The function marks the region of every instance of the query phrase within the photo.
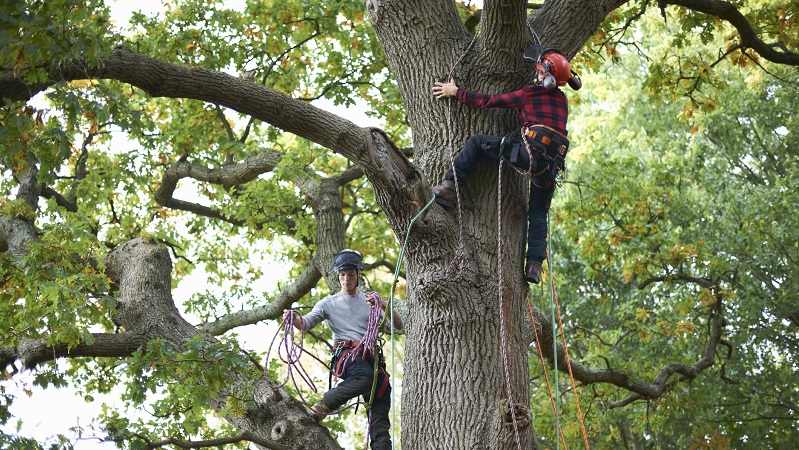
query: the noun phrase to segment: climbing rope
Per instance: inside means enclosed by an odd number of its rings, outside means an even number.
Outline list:
[[[558,427],[560,427],[560,419],[559,398],[560,400],[559,378],[557,350],[557,331],[555,317],[556,310],[555,307],[555,299],[554,294],[555,290],[554,285],[554,278],[551,271],[552,267],[549,255],[549,247],[547,247],[547,257],[549,273],[551,300],[551,316],[553,343],[553,372],[555,384],[555,391],[558,396],[555,402],[555,421]],[[550,216],[547,212],[547,243],[551,245],[551,241],[549,232],[551,225],[549,221]],[[558,445],[556,445],[556,450],[558,450]],[[566,447],[564,442],[564,450]]]
[[[278,389],[287,385],[291,381],[301,400],[306,406],[310,406],[303,396],[294,374],[295,370],[301,379],[311,390],[314,393],[318,392],[314,382],[301,362],[301,357],[303,353],[309,355],[314,359],[326,367],[328,365],[311,353],[304,349],[304,330],[301,330],[299,341],[296,338],[294,323],[294,319],[299,314],[293,310],[289,310],[289,314],[285,315],[272,340],[266,355],[264,369],[264,377],[267,383],[274,389]],[[287,366],[286,377],[283,382],[277,385],[272,385],[268,378],[267,369],[271,353],[276,341],[278,342],[277,353],[277,358]],[[282,331],[284,337],[278,341],[278,338]]]
[[[301,332],[299,344],[295,340],[295,330],[292,324],[296,312],[291,310],[289,315],[285,316],[280,326],[272,340],[266,356],[266,362],[268,363],[271,352],[275,342],[281,330],[285,330],[284,333],[289,338],[281,340],[278,346],[278,358],[288,366],[286,379],[278,385],[272,387],[276,389],[283,387],[288,384],[289,379],[294,380],[293,374],[293,370],[298,369],[301,378],[305,381],[311,381],[307,371],[302,364],[300,358],[303,352],[304,332]],[[311,383],[312,391],[316,392],[315,384]],[[266,377],[267,364],[264,365],[264,373]]]
[[[389,315],[392,319],[390,323],[391,359],[391,373],[395,375],[395,344],[394,335],[395,331],[393,319],[394,293],[399,280],[399,276],[410,233],[416,220],[420,218],[435,201],[434,195],[429,202],[412,218],[408,226],[403,244],[400,251],[395,268],[394,277],[390,291],[388,305]],[[394,438],[394,430],[396,426],[396,408],[392,406],[391,433],[392,444],[397,441]],[[394,404],[394,389],[391,390],[391,400],[393,406]]]
[[[344,358],[342,365],[345,366],[349,362],[354,361],[358,354],[369,355],[374,355],[375,359],[375,375],[373,378],[373,384],[370,399],[364,406],[369,409],[374,399],[374,393],[377,380],[377,376],[379,361],[379,356],[377,352],[380,346],[377,345],[378,340],[379,328],[386,316],[382,315],[380,306],[383,300],[376,291],[371,291],[367,298],[372,299],[372,307],[371,307],[366,331],[363,337],[358,343]]]
[[[498,250],[498,264],[497,268],[498,274],[499,306],[500,331],[501,353],[507,394],[514,432],[514,436],[519,450],[522,449],[516,417],[516,406],[513,400],[509,369],[508,356],[506,337],[504,293],[502,266],[502,231],[501,227],[502,221],[502,171],[504,159],[502,155],[502,145],[500,145],[500,155],[498,179],[498,197],[497,204],[498,226],[497,236]]]
[[[590,449],[587,437],[587,431],[584,422],[579,399],[576,383],[574,377],[566,342],[565,333],[562,321],[562,317],[560,311],[558,297],[554,284],[551,259],[548,251],[547,254],[547,260],[550,277],[551,290],[554,307],[557,313],[557,318],[565,357],[573,391],[583,438],[586,450]],[[553,335],[553,342],[555,347],[557,351],[555,333]],[[557,361],[557,352],[555,351],[553,360]]]
[[[454,281],[460,278],[468,263],[465,254],[465,249],[463,229],[462,210],[461,194],[457,172],[455,169],[455,155],[453,131],[454,127],[451,108],[451,101],[446,101],[447,127],[447,136],[450,153],[450,167],[453,172],[456,196],[457,217],[459,229],[458,247],[456,249],[453,259],[446,270],[444,278],[448,281]],[[472,48],[479,33],[475,33],[471,41],[455,63],[451,67],[448,76],[448,81],[453,79],[455,69]],[[452,277],[451,272],[457,263],[457,271]]]
[[[526,302],[532,327],[534,332],[534,336],[538,350],[537,352],[541,363],[543,375],[545,380],[550,401],[555,416],[557,416],[557,408],[553,394],[546,366],[541,349],[541,345],[535,320],[533,315],[532,308],[529,296],[526,296]],[[556,425],[557,430],[565,449],[566,447],[566,443],[562,428],[557,420]]]

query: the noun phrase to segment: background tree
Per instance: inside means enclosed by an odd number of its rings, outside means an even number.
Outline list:
[[[791,389],[796,347],[796,258],[795,138],[788,115],[795,97],[796,67],[797,3],[736,5],[720,1],[600,2],[553,1],[528,11],[525,2],[486,2],[475,40],[463,23],[476,10],[448,1],[371,1],[359,3],[252,2],[239,11],[192,0],[170,5],[161,19],[136,15],[127,38],[116,31],[102,2],[77,6],[60,0],[3,6],[2,109],[3,214],[0,218],[3,341],[0,360],[9,375],[32,368],[40,385],[73,386],[88,398],[123,382],[125,407],[153,411],[153,420],[110,410],[103,418],[108,439],[133,447],[221,437],[271,448],[338,448],[326,429],[305,419],[303,405],[264,381],[258,358],[238,346],[236,328],[279,317],[282,309],[297,302],[308,305],[335,288],[335,279],[325,278],[332,255],[345,246],[363,249],[372,268],[395,269],[397,237],[405,236],[411,219],[430,199],[429,189],[450,163],[450,155],[473,133],[503,134],[519,126],[513,111],[481,111],[431,98],[430,87],[453,71],[464,87],[489,92],[509,91],[531,81],[533,74],[520,52],[537,37],[594,70],[612,67],[612,91],[603,82],[570,97],[580,119],[571,121],[570,182],[557,194],[553,222],[556,276],[568,323],[575,375],[588,399],[587,424],[593,446],[758,442],[786,443],[796,439],[797,393]],[[552,442],[551,415],[539,399],[542,385],[528,380],[527,348],[533,342],[521,273],[526,180],[506,171],[502,187],[502,236],[498,241],[496,165],[484,164],[463,193],[461,216],[434,205],[411,231],[406,256],[407,303],[402,448],[535,448]],[[310,103],[323,97],[347,108],[357,98],[386,123],[382,129],[361,127]],[[263,258],[279,258],[292,266],[281,288],[262,296],[257,287]],[[179,281],[200,267],[213,287],[176,307],[171,294]],[[533,317],[543,335],[538,351],[564,369],[565,353],[554,355],[550,320],[536,309]],[[576,440],[577,424],[570,402],[563,416],[568,438]],[[383,293],[389,289],[377,275],[369,281]],[[687,435],[675,419],[689,421],[693,434]],[[526,414],[532,385],[534,422]],[[42,91],[48,107],[29,101]],[[68,357],[67,370],[51,362]],[[507,390],[518,407],[510,414]],[[12,398],[5,393],[4,421]],[[613,66],[601,65],[602,55],[609,55]],[[208,410],[228,421],[218,425]],[[179,197],[190,190],[198,201]]]
[[[795,385],[796,325],[793,314],[799,304],[791,286],[796,280],[788,272],[796,265],[796,214],[775,212],[798,199],[785,189],[796,170],[796,137],[789,113],[797,91],[796,70],[775,68],[773,73],[749,70],[752,61],[714,66],[717,87],[697,89],[693,81],[663,80],[660,65],[674,49],[674,42],[656,37],[678,32],[653,14],[639,22],[635,31],[655,39],[643,38],[638,44],[647,49],[646,56],[632,48],[622,49],[608,69],[586,78],[587,91],[576,111],[580,150],[571,154],[571,189],[566,189],[553,219],[556,225],[562,300],[570,311],[571,349],[584,361],[635,375],[638,379],[664,381],[649,388],[669,394],[655,398],[607,385],[595,386],[581,398],[596,415],[594,429],[610,430],[601,441],[613,447],[640,448],[648,444],[660,447],[691,448],[702,444],[730,448],[789,447],[796,436],[795,388],[775,388]],[[682,384],[663,377],[664,361],[694,363],[703,354],[715,365],[704,371],[681,371]],[[723,318],[725,326],[713,353],[708,354],[708,336],[714,322]],[[700,50],[704,44],[689,38],[686,47]]]

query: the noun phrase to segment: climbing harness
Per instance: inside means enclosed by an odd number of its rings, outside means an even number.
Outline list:
[[[301,330],[298,342],[295,337],[294,319],[299,314],[294,310],[289,310],[289,314],[286,315],[271,342],[265,359],[267,363],[264,369],[264,376],[267,383],[271,385],[266,374],[266,369],[272,349],[280,334],[283,333],[283,337],[278,343],[277,358],[287,366],[287,373],[286,378],[282,383],[270,387],[277,389],[284,387],[291,381],[294,388],[302,403],[311,411],[319,415],[332,415],[362,404],[369,408],[374,398],[374,382],[372,394],[368,403],[356,401],[336,411],[328,412],[316,410],[312,404],[305,399],[300,388],[300,384],[295,377],[295,371],[313,393],[317,393],[318,389],[302,363],[300,358],[303,353],[307,354],[324,366],[329,368],[331,367],[303,347],[305,331]],[[380,322],[380,310],[379,306],[382,300],[376,292],[371,292],[370,296],[375,303],[375,307],[371,308],[366,332],[364,336],[345,358],[342,367],[342,374],[347,363],[354,359],[359,354],[376,354],[380,352],[377,343],[377,332]],[[375,355],[375,368],[380,364]]]
[[[539,146],[535,146],[535,162],[531,155],[529,173],[532,182],[536,187],[554,189],[562,186],[566,176],[565,157],[568,151],[569,141],[566,137],[552,128],[540,124],[522,128],[522,140],[529,154],[534,153],[528,140],[534,140],[543,146],[543,151]],[[533,172],[539,169],[541,165],[540,169],[537,173]]]

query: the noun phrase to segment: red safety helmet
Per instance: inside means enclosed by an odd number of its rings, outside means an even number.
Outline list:
[[[549,74],[555,78],[558,86],[563,86],[567,84],[568,80],[571,75],[571,71],[569,63],[562,54],[552,52],[546,54],[541,57],[540,62],[536,62],[536,68],[541,71]]]
[[[581,86],[581,82],[579,78],[573,75],[568,60],[556,48],[537,45],[531,45],[524,51],[524,57],[534,61],[537,70],[541,71],[544,75],[543,84],[547,89],[552,89],[556,86],[563,86],[568,83],[571,88],[577,91]]]

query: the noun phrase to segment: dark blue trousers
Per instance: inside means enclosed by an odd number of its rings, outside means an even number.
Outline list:
[[[341,382],[334,388],[326,392],[323,397],[326,405],[333,411],[360,395],[367,403],[370,398],[375,373],[374,366],[375,360],[372,356],[365,358],[362,354],[358,354],[354,359],[346,364]],[[371,450],[391,450],[392,446],[390,435],[390,427],[389,414],[391,398],[391,388],[390,384],[380,393],[381,387],[386,381],[387,373],[381,372],[378,376],[375,398],[370,409],[370,418],[369,429],[371,446]]]
[[[527,215],[528,226],[527,233],[527,246],[526,259],[542,263],[546,257],[547,241],[547,217],[554,191],[552,187],[538,187],[551,185],[550,171],[538,166],[536,171],[543,171],[542,175],[534,176],[531,184]],[[500,160],[500,155],[497,149],[502,137],[483,135],[473,135],[466,143],[463,149],[456,157],[454,163],[459,186],[464,187],[481,159]],[[523,142],[515,141],[521,145],[516,155],[516,160],[511,162],[512,144],[504,147],[505,159],[521,169],[528,170],[531,163]],[[444,178],[454,181],[455,177],[451,169],[445,173]],[[528,139],[528,144],[544,151],[537,142]],[[541,160],[537,161],[539,166],[547,161]]]

